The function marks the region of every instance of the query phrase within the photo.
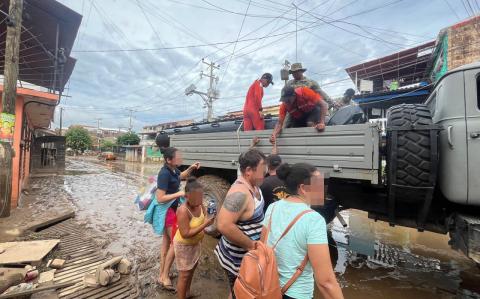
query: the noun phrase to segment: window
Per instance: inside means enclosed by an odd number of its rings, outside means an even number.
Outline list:
[[[477,90],[476,88],[477,94],[477,106],[479,110],[480,108],[480,72],[479,74],[477,74],[476,80],[476,84]]]

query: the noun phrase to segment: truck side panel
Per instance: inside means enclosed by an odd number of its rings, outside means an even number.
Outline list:
[[[278,150],[284,161],[290,163],[307,162],[313,164],[332,177],[367,180],[378,184],[379,155],[379,142],[380,134],[376,124],[364,124],[362,125],[331,126],[321,133],[312,128],[301,128],[285,129],[278,139]],[[259,131],[239,132],[238,137],[236,132],[209,133],[203,134],[175,135],[171,136],[171,145],[178,148],[183,152],[184,160],[186,164],[199,161],[206,167],[226,169],[237,169],[238,155],[248,149],[254,136],[258,136],[261,141],[256,147],[265,153],[271,153],[271,145],[268,140],[272,132],[271,130]]]

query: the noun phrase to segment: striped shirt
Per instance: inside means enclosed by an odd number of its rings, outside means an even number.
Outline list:
[[[231,242],[224,236],[222,236],[214,251],[222,268],[237,276],[243,258],[247,251],[243,248],[238,246]],[[236,223],[237,227],[247,236],[254,241],[259,241],[262,229],[262,222],[264,218],[264,200],[260,189],[259,191],[260,195],[260,199],[257,199],[254,194],[250,191],[255,202],[254,211],[252,218],[246,221],[240,221]],[[244,184],[242,182],[238,181],[236,183]]]

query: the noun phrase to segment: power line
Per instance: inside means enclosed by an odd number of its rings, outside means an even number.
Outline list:
[[[452,12],[456,15],[457,19],[461,20],[461,19],[457,13],[448,1],[449,0],[444,0],[444,1]]]
[[[246,16],[250,7],[251,1],[252,0],[250,0],[246,9],[245,12],[239,31],[237,35],[237,38],[235,43],[229,60],[222,76],[220,80],[220,84],[222,82],[227,72],[232,58],[235,53],[236,47],[245,22]],[[205,2],[207,1],[205,0],[201,0]]]

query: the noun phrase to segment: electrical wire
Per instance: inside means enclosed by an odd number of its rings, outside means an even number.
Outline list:
[[[250,0],[246,9],[245,12],[239,31],[237,35],[237,38],[235,43],[229,60],[222,76],[219,84],[222,82],[227,72],[232,58],[235,53],[236,47],[238,43],[239,38],[243,28],[248,11],[250,7],[251,1],[252,0]],[[201,1],[205,1],[207,0],[203,0]]]

